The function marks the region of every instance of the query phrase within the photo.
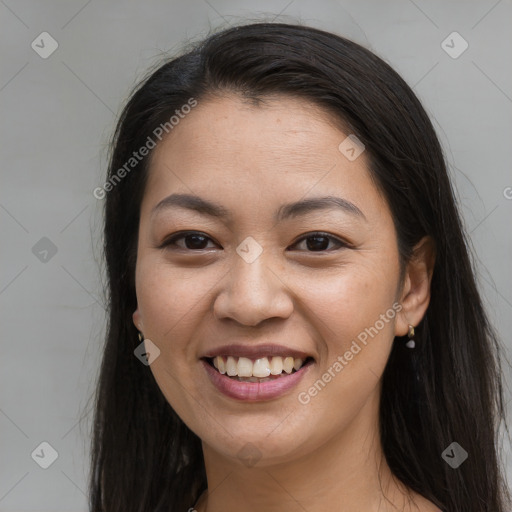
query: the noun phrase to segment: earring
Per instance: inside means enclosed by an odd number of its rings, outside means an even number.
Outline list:
[[[410,325],[409,324],[409,328],[407,336],[408,336],[409,340],[406,344],[406,347],[410,349],[414,349],[415,347],[415,342],[413,338],[414,338],[415,334],[414,326]]]
[[[143,342],[144,341],[144,337],[142,333],[139,330],[138,332],[138,338],[140,342]]]

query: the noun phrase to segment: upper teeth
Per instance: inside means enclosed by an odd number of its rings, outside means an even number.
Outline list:
[[[299,370],[304,363],[304,359],[299,358],[275,356],[270,358],[266,357],[261,358],[254,361],[248,358],[242,357],[237,358],[232,356],[225,357],[219,356],[213,357],[213,364],[218,371],[222,374],[227,374],[228,376],[249,377],[254,377],[263,378],[272,375],[279,375],[284,371],[289,374],[294,370]]]

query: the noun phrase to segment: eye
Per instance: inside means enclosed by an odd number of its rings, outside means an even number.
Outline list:
[[[306,241],[305,245],[309,253],[310,252],[325,252],[331,241],[332,241],[340,247],[348,247],[348,244],[333,236],[326,233],[319,232],[315,232],[303,237],[296,242],[292,247],[295,246],[301,242]]]
[[[204,234],[199,232],[190,231],[184,232],[176,233],[164,241],[159,248],[165,248],[175,246],[181,249],[188,250],[203,250],[209,248],[205,246],[210,238]],[[185,241],[185,246],[176,243],[177,241],[182,239],[186,240]]]
[[[204,250],[211,247],[206,246],[209,240],[213,242],[211,238],[200,232],[191,231],[175,233],[164,241],[159,248],[175,247],[180,249],[196,251]],[[305,242],[305,247],[308,252],[332,252],[327,250],[331,241],[339,247],[348,247],[349,244],[329,234],[321,232],[315,232],[302,237],[291,246],[293,247]],[[177,243],[180,240],[184,240],[184,245]]]

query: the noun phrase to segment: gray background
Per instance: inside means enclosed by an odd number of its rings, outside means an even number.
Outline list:
[[[512,312],[511,237],[512,189],[512,137],[511,1],[430,1],[410,0],[378,1],[320,0],[245,1],[197,0],[188,2],[168,1],[30,1],[0,0],[2,71],[0,77],[2,167],[0,209],[2,236],[2,264],[0,268],[0,291],[2,354],[0,361],[0,511],[85,511],[91,396],[97,374],[105,321],[101,277],[101,202],[91,194],[104,177],[108,139],[127,94],[139,78],[166,53],[178,49],[182,41],[197,40],[211,28],[224,27],[247,18],[294,22],[299,18],[306,23],[347,36],[375,51],[395,68],[414,89],[432,117],[445,151],[475,252],[479,279],[493,321],[511,353]],[[448,55],[440,44],[455,30],[470,44],[467,50],[455,59]],[[58,42],[58,50],[43,60],[30,45],[45,30]],[[49,460],[49,450],[38,446],[46,440],[59,454],[49,469],[42,469],[34,460]],[[506,444],[505,462],[512,477],[510,447]],[[461,41],[450,43],[457,51]],[[507,386],[506,402],[512,398]]]

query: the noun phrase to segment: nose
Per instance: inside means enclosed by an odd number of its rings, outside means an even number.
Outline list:
[[[222,281],[224,286],[221,292],[217,295],[213,308],[214,314],[217,319],[231,319],[242,325],[249,326],[255,326],[270,318],[288,318],[293,310],[293,302],[291,296],[291,291],[282,272],[275,268],[271,264],[262,253],[255,261],[249,263],[236,255],[236,259],[226,279]]]

